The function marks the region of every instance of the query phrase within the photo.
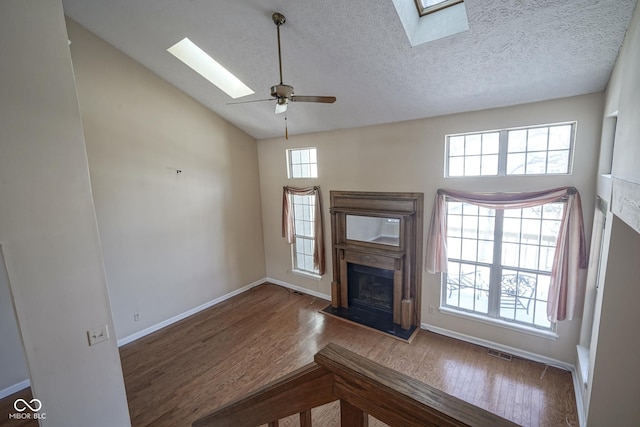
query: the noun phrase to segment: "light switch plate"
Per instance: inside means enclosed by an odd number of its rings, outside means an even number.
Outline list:
[[[108,329],[107,325],[102,325],[88,331],[87,332],[90,347],[96,344],[109,339]]]

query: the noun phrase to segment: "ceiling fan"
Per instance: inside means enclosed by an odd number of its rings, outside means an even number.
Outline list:
[[[270,88],[271,96],[276,99],[275,114],[285,113],[290,102],[304,102],[327,103],[333,103],[337,100],[335,96],[311,96],[295,95],[293,86],[289,85],[283,83],[282,70],[282,63],[280,37],[280,26],[286,22],[285,16],[280,13],[276,12],[272,14],[272,19],[277,28],[278,57],[279,69],[280,83]],[[288,140],[288,130],[286,124],[287,119],[285,114],[285,136]],[[269,98],[264,100],[246,101],[247,102],[271,101]]]
[[[271,96],[276,98],[276,103],[275,114],[286,112],[289,102],[305,102],[328,103],[332,103],[336,101],[336,97],[332,96],[310,96],[294,95],[294,88],[291,86],[283,83],[282,70],[282,65],[280,39],[280,26],[286,22],[285,16],[277,12],[272,14],[272,19],[277,28],[278,56],[279,61],[280,83],[271,87]]]

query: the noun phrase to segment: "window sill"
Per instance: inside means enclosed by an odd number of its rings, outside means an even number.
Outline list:
[[[512,323],[498,319],[489,318],[471,313],[462,312],[449,308],[440,306],[439,311],[442,313],[494,326],[530,335],[552,340],[557,340],[559,337],[555,331],[547,331]]]
[[[317,274],[312,273],[305,271],[294,269],[293,269],[289,271],[293,274],[317,280],[321,280],[321,276]]]

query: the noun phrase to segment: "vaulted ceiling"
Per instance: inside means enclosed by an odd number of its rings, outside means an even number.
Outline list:
[[[257,139],[284,136],[284,116],[274,114],[275,101],[235,104],[231,102],[271,98],[269,88],[279,82],[276,28],[270,16],[277,10],[286,16],[287,22],[281,27],[283,82],[294,86],[297,95],[332,95],[338,98],[334,104],[295,103],[290,105],[287,114],[289,134],[299,134],[393,122],[519,104],[601,91],[605,88],[637,0],[464,0],[469,29],[454,35],[412,47],[392,1],[345,0],[62,0],[66,15]],[[185,37],[191,39],[255,91],[254,95],[234,100],[176,59],[166,49]]]

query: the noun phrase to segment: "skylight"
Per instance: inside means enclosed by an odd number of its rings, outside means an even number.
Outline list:
[[[410,43],[414,47],[418,45],[451,36],[468,30],[469,26],[464,0],[392,0],[399,17]]]
[[[187,38],[185,38],[166,50],[172,54],[234,99],[249,95],[256,93],[247,86],[234,75],[215,60],[195,44]]]
[[[464,0],[415,0],[419,15],[423,16],[427,14],[435,12],[462,2]]]

